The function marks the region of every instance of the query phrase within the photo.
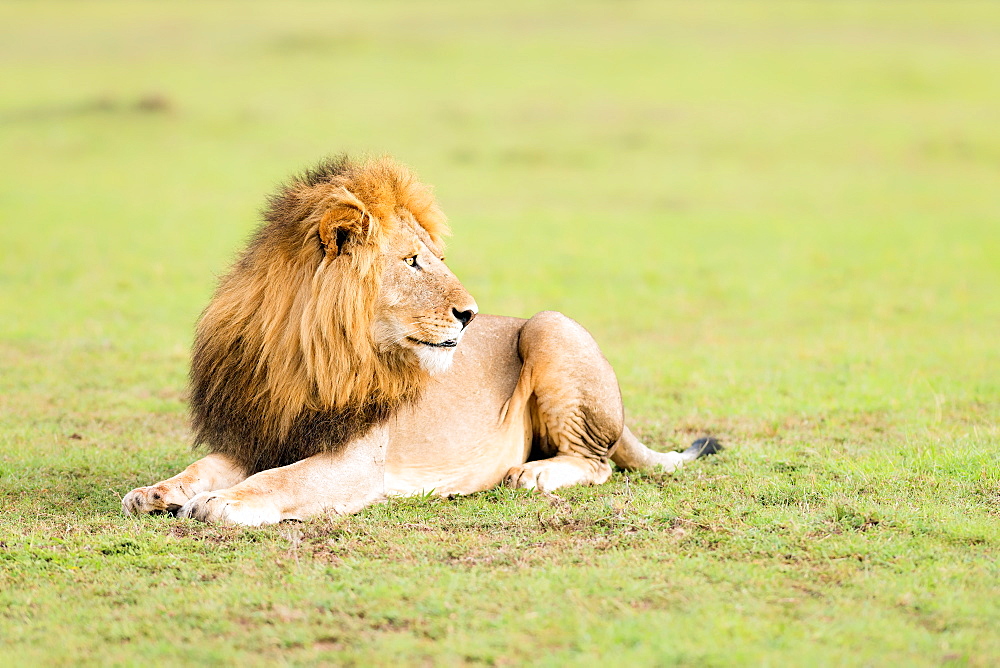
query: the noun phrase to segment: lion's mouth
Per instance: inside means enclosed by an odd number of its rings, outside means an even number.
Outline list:
[[[430,342],[416,339],[408,336],[407,339],[414,343],[431,347],[442,348],[452,348],[456,347],[458,343],[457,339],[452,339],[437,343]]]

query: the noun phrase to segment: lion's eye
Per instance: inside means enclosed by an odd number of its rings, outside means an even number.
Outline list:
[[[414,256],[408,257],[404,259],[404,261],[408,266],[412,267],[416,266],[416,255]]]

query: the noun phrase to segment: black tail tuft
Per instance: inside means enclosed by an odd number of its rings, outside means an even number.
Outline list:
[[[693,459],[715,454],[724,449],[722,445],[713,437],[705,437],[695,440],[689,448],[683,452]]]

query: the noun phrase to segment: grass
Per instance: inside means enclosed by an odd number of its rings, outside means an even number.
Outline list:
[[[0,412],[0,664],[301,663],[828,665],[995,665],[1000,659],[997,552],[1000,547],[1000,201],[995,194],[1000,152],[1000,6],[975,2],[527,3],[190,3],[4,3],[0,9]],[[725,453],[674,475],[618,473],[604,487],[566,490],[555,499],[500,489],[459,499],[400,499],[355,515],[252,530],[120,515],[120,494],[171,474],[191,461],[184,400],[187,352],[194,323],[218,276],[251,230],[266,193],[291,172],[341,150],[393,153],[434,184],[455,230],[448,259],[485,311],[523,316],[554,307],[586,324],[616,367],[633,428],[657,448],[680,447],[701,433],[715,433],[730,446]]]

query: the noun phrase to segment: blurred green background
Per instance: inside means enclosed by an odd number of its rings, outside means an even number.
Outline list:
[[[214,283],[255,224],[266,194],[291,173],[333,153],[392,153],[433,184],[454,225],[450,262],[486,311],[525,316],[545,308],[561,309],[593,330],[622,374],[622,384],[635,410],[719,414],[800,411],[905,403],[973,402],[996,398],[1000,304],[1000,201],[995,194],[1000,153],[1000,11],[989,3],[639,3],[514,3],[502,3],[91,3],[7,3],[0,6],[0,137],[3,148],[0,332],[7,366],[42,374],[80,362],[78,382],[119,393],[132,384],[180,388],[193,324]]]
[[[13,522],[117,512],[115,494],[171,474],[190,459],[184,401],[187,356],[194,323],[220,276],[255,226],[266,195],[291,174],[330,154],[393,154],[433,186],[454,227],[448,261],[485,311],[526,317],[541,309],[559,309],[590,328],[617,369],[633,428],[656,447],[678,447],[700,432],[718,433],[731,445],[731,458],[815,453],[831,464],[877,450],[902,458],[965,451],[991,462],[983,512],[995,516],[1000,379],[1000,4],[984,2],[532,2],[512,0],[501,3],[453,2],[3,2],[0,13],[0,496]],[[77,497],[52,497],[74,475]]]
[[[2,336],[17,364],[39,361],[29,350],[66,354],[105,345],[110,366],[126,355],[160,357],[185,353],[195,318],[224,268],[254,225],[266,194],[288,175],[331,153],[392,153],[433,184],[454,225],[451,262],[486,311],[526,316],[546,307],[563,310],[593,329],[621,370],[627,392],[691,391],[690,407],[728,376],[745,411],[772,408],[786,383],[799,385],[787,408],[826,407],[830,401],[889,401],[882,381],[893,381],[893,394],[930,396],[928,381],[942,376],[949,399],[970,400],[996,392],[1000,259],[998,10],[984,3],[306,3],[185,3],[168,7],[139,3],[8,3],[0,9],[2,136]],[[844,376],[835,397],[795,376],[805,370],[813,377]]]

